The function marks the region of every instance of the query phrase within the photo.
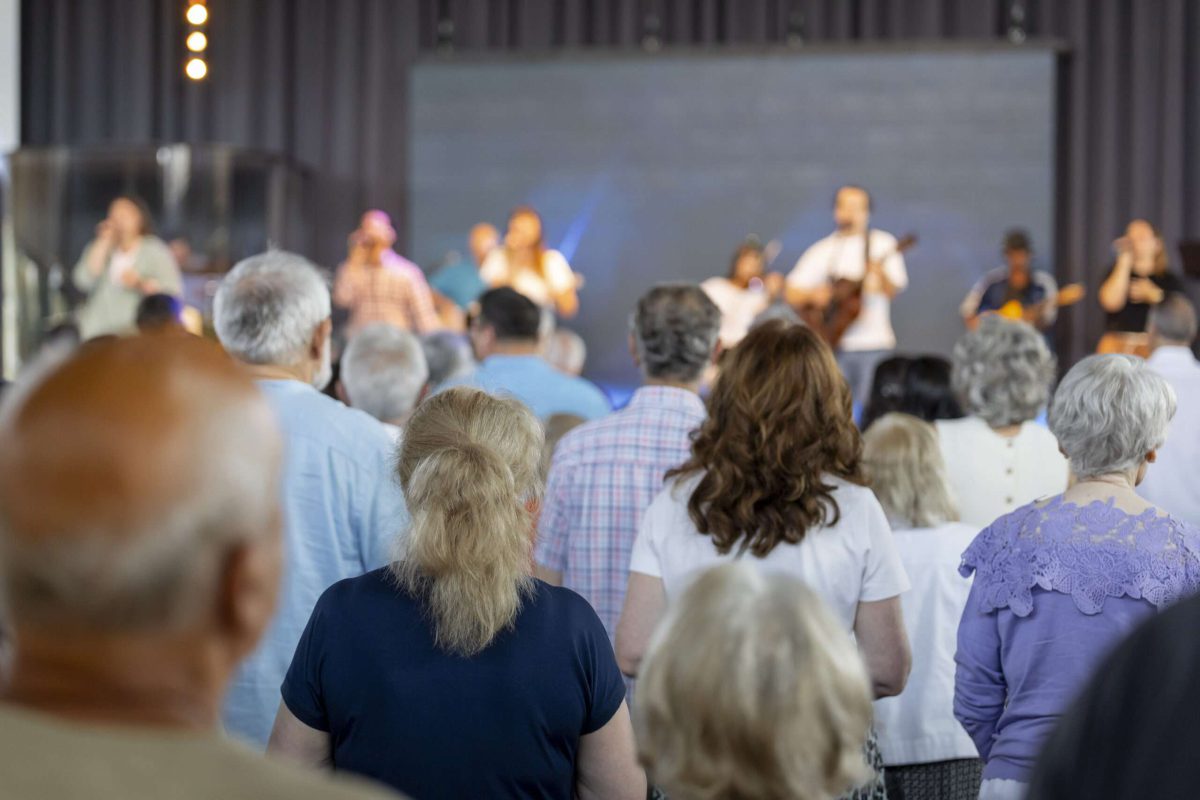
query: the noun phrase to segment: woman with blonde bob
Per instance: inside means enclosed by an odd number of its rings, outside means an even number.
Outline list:
[[[735,563],[717,567],[701,575],[671,608],[652,641],[641,671],[634,711],[641,761],[672,800],[733,800],[737,798],[774,798],[778,800],[823,800],[839,795],[869,777],[861,753],[871,723],[870,688],[862,661],[842,627],[802,582],[782,574],[762,574],[748,565]]]
[[[646,781],[637,764],[623,683],[605,630],[594,611],[574,592],[540,582],[531,576],[534,521],[540,492],[539,465],[543,435],[536,417],[517,400],[497,398],[472,388],[454,388],[422,402],[408,424],[398,460],[399,478],[412,519],[400,562],[333,586],[318,601],[282,688],[283,700],[269,749],[304,762],[362,774],[419,798],[590,797],[644,798]]]
[[[890,796],[911,800],[978,796],[982,770],[974,744],[953,715],[955,633],[972,584],[958,573],[961,556],[978,532],[977,528],[957,522],[958,512],[949,490],[945,467],[933,425],[908,414],[889,413],[876,420],[864,433],[864,463],[868,481],[888,516],[901,560],[913,587],[901,597],[904,617],[913,652],[913,666],[906,689],[900,696],[875,702],[875,724]]]

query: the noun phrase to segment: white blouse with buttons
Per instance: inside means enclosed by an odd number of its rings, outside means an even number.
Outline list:
[[[1069,471],[1067,461],[1059,452],[1057,440],[1047,429],[1033,422],[1024,423],[1015,436],[1002,436],[977,417],[938,421],[936,425],[950,483],[959,507],[962,521],[982,529],[1001,516],[1037,499],[1058,494],[1066,490]]]

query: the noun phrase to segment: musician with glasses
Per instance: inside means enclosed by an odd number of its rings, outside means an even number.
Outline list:
[[[909,284],[901,245],[892,234],[870,227],[871,197],[865,188],[847,184],[836,192],[833,213],[836,230],[807,249],[786,279],[786,298],[836,349],[838,362],[851,388],[856,406],[861,407],[869,396],[875,367],[896,349],[896,339],[891,320],[891,301]]]

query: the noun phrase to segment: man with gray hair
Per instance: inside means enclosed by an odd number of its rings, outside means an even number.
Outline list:
[[[319,392],[330,380],[331,299],[327,285],[314,266],[300,256],[275,250],[240,262],[221,282],[214,303],[215,329],[226,350],[247,367],[275,412],[287,442],[283,486],[286,564],[284,590],[278,614],[259,649],[241,666],[226,700],[224,719],[229,732],[264,749],[278,708],[282,680],[317,599],[330,585],[389,563],[392,543],[408,524],[402,497],[392,474],[393,441],[376,421],[362,411],[351,409]]]
[[[361,330],[350,342],[342,356],[340,378],[339,395],[350,406],[361,409],[382,423],[394,442],[399,440],[401,429],[426,390],[429,373],[421,343],[414,335],[387,323],[374,323]]]
[[[622,608],[632,547],[642,514],[662,487],[664,472],[686,460],[690,447],[689,434],[704,420],[705,408],[698,394],[700,382],[717,355],[721,315],[715,304],[697,284],[662,284],[650,290],[638,302],[629,337],[630,351],[645,379],[624,410],[569,431],[560,442],[552,460],[535,553],[539,578],[574,589],[592,604],[612,638]]]
[[[380,798],[384,793],[268,760],[231,743],[219,734],[220,701],[236,664],[251,651],[271,622],[283,563],[279,494],[283,445],[270,408],[250,378],[211,342],[189,337],[143,336],[88,343],[6,401],[0,437],[0,581],[19,645],[0,705],[0,795],[17,800],[90,797],[140,800]]]
[[[1149,367],[1166,379],[1174,389],[1178,399],[1177,412],[1171,423],[1167,443],[1158,449],[1156,463],[1151,466],[1138,490],[1142,497],[1188,523],[1200,526],[1200,493],[1197,489],[1195,476],[1200,469],[1200,368],[1191,349],[1197,335],[1197,317],[1193,305],[1181,294],[1168,294],[1165,300],[1150,311],[1149,329],[1153,351],[1148,361]]]

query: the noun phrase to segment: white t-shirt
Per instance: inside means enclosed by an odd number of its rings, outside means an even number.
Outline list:
[[[551,305],[555,296],[574,288],[575,276],[565,257],[558,250],[548,249],[543,254],[544,278],[534,270],[527,267],[520,269],[515,275],[511,274],[507,254],[503,247],[497,247],[489,253],[480,269],[480,277],[491,287],[509,286],[542,307]]]
[[[902,695],[875,701],[875,728],[885,765],[921,764],[946,760],[978,757],[973,741],[954,716],[953,707],[957,629],[973,582],[958,573],[961,556],[979,532],[977,527],[956,522],[925,529],[894,529],[893,534],[900,559],[913,587],[900,598],[913,658],[911,673]]]
[[[1015,437],[1001,437],[985,422],[976,416],[956,420],[940,420],[935,423],[951,487],[958,505],[962,521],[981,528],[988,526],[999,517],[1035,500],[1062,493],[1068,486],[1069,464],[1059,451],[1057,440],[1049,430],[1033,422],[1024,423]]]
[[[864,248],[866,243],[864,235],[845,236],[835,232],[808,248],[787,277],[787,285],[798,289],[811,290],[839,279],[859,281],[865,277],[866,267]],[[890,316],[891,301],[885,294],[864,294],[861,313],[846,331],[839,344],[841,350],[854,351],[893,349],[897,346]],[[870,232],[870,253],[873,259],[883,258],[883,273],[898,291],[907,287],[908,279],[903,256],[895,250],[897,241],[893,235],[873,228]]]
[[[732,348],[746,336],[755,318],[769,306],[769,296],[765,290],[743,289],[724,277],[712,277],[701,283],[701,287],[721,312],[720,341],[725,348]]]
[[[799,544],[781,543],[762,559],[747,553],[742,559],[765,570],[783,572],[801,580],[821,598],[847,631],[852,631],[858,604],[892,598],[904,592],[909,585],[883,511],[871,490],[827,475],[825,480],[836,487],[834,494],[842,514],[837,525],[810,530]],[[687,503],[701,476],[669,482],[647,509],[632,550],[631,571],[661,578],[669,599],[680,593],[695,576],[707,569],[737,558],[736,551],[719,555],[710,537],[699,533],[688,514]]]

